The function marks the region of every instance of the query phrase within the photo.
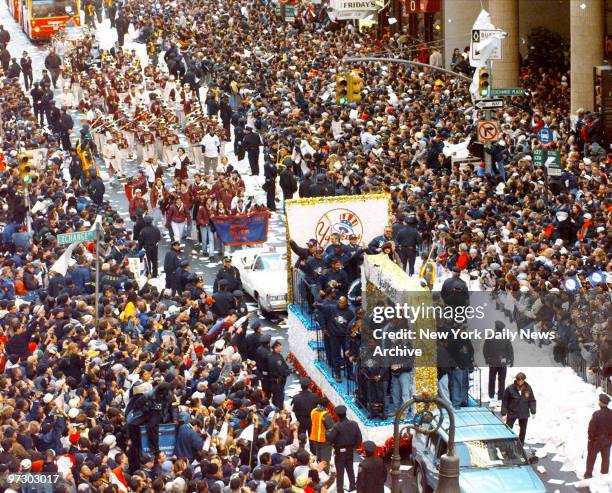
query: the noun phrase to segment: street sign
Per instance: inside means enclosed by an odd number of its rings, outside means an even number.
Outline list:
[[[540,166],[544,166],[547,168],[547,172],[549,176],[561,176],[562,172],[560,162],[560,152],[551,150],[541,149],[534,149],[532,155],[533,153],[533,162],[536,167]]]
[[[362,19],[372,14],[377,12],[379,8],[374,0],[331,0],[330,5],[331,9],[330,14],[337,20],[357,20]]]
[[[547,169],[549,176],[561,176],[562,172],[560,162],[560,151],[547,151],[547,155],[545,163],[544,163]]]
[[[475,103],[475,107],[479,109],[490,109],[503,108],[504,104],[504,103],[503,99],[490,99],[486,100],[480,100]]]
[[[537,138],[540,143],[544,145],[546,145],[550,143],[553,139],[553,137],[552,133],[548,127],[542,127],[537,133]]]
[[[95,241],[95,231],[86,231],[84,232],[80,232],[61,234],[57,234],[57,245],[76,243],[74,242]]]
[[[496,121],[487,120],[479,123],[477,131],[480,140],[484,142],[488,142],[496,139],[499,133],[499,127]]]
[[[480,44],[490,38],[494,38],[494,43],[495,45],[491,54],[488,58],[488,60],[502,60],[502,38],[501,40],[502,30],[476,29],[472,30],[471,45],[471,60],[480,60]]]
[[[291,23],[295,21],[296,10],[296,6],[290,6],[286,5],[284,11],[285,21]]]
[[[526,96],[526,91],[522,88],[490,88],[490,96],[507,97],[522,96]]]

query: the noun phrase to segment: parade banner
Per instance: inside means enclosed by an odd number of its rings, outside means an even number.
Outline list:
[[[217,233],[224,245],[231,246],[237,246],[259,244],[266,243],[268,235],[269,215],[269,211],[259,211],[250,213],[228,216],[212,216],[211,218]]]
[[[146,274],[146,260],[138,257],[127,257],[128,269],[135,275],[135,280],[141,289],[146,283],[147,279]]]
[[[342,196],[294,199],[286,201],[286,222],[288,239],[296,242],[298,246],[305,247],[309,239],[314,239],[324,248],[328,247],[332,233],[340,233],[343,242],[347,243],[350,235],[354,234],[366,245],[375,237],[383,234],[385,226],[389,223],[389,194],[371,194],[362,196]],[[295,263],[295,256],[291,263]]]

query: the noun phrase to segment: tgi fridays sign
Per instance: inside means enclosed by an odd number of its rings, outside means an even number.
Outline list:
[[[335,17],[336,20],[345,20],[362,19],[373,13],[378,11],[378,7],[374,0],[332,0],[330,4],[332,10],[331,14]]]

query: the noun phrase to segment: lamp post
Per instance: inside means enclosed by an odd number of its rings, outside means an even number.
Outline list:
[[[401,433],[411,429],[424,434],[434,434],[441,427],[443,420],[442,410],[446,411],[449,418],[448,441],[448,452],[441,457],[439,468],[439,478],[435,493],[460,493],[459,482],[459,460],[455,453],[454,441],[455,429],[454,415],[451,406],[445,401],[439,397],[419,394],[403,404],[396,413],[394,423],[394,446],[391,465],[392,487],[392,493],[400,493],[400,471],[401,459],[399,450]],[[400,431],[401,416],[415,403],[435,404],[441,411],[437,419],[431,411],[425,410],[418,413],[414,418],[413,422],[408,424]]]

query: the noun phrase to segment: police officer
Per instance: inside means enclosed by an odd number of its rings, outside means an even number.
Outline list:
[[[293,397],[292,404],[293,410],[299,423],[298,434],[305,433],[310,433],[311,427],[311,411],[317,407],[319,397],[308,389],[311,382],[310,378],[302,378],[300,381],[301,391]]]
[[[281,353],[282,349],[282,343],[277,340],[272,344],[272,353],[268,359],[268,367],[270,382],[270,386],[272,397],[272,402],[277,408],[282,410],[284,407],[284,395],[286,379],[291,374],[291,370]]]
[[[234,310],[238,318],[241,318],[248,315],[248,308],[244,300],[244,293],[240,290],[236,290],[232,293],[234,300]]]
[[[74,122],[71,116],[67,112],[67,107],[62,107],[59,119],[59,123],[60,137],[63,149],[67,151],[71,151],[72,147],[70,139],[70,133],[74,126]]]
[[[417,221],[415,214],[410,214],[407,219],[405,226],[399,229],[396,240],[399,247],[399,253],[404,269],[408,268],[408,272],[410,276],[414,275],[415,271],[414,267],[417,254],[417,248],[421,242],[421,238],[416,226]]]
[[[526,381],[526,375],[520,371],[515,377],[515,382],[505,389],[502,401],[501,415],[507,417],[505,422],[511,430],[515,422],[518,418],[520,428],[519,437],[522,444],[524,444],[526,434],[526,430],[529,417],[536,414],[536,400],[532,389]]]
[[[32,99],[33,109],[34,115],[37,121],[41,121],[40,122],[42,126],[43,121],[42,102],[43,94],[44,94],[43,90],[39,86],[39,82],[35,82],[32,89],[30,92]]]
[[[153,218],[147,215],[144,219],[144,226],[141,230],[138,239],[138,243],[139,249],[144,248],[147,256],[147,275],[151,276],[155,279],[158,275],[158,244],[161,239],[161,234],[158,228],[153,223]]]
[[[259,155],[260,151],[259,149],[262,144],[259,134],[253,131],[252,127],[246,125],[246,132],[243,139],[243,145],[246,151],[251,171],[252,176],[259,175]]]
[[[376,446],[374,442],[370,441],[366,441],[363,445],[365,455],[365,459],[358,465],[358,473],[356,485],[357,493],[383,493],[387,475],[387,471],[383,459],[375,454],[376,450]]]
[[[175,241],[171,244],[171,248],[166,254],[164,260],[164,270],[166,277],[166,289],[170,289],[173,295],[174,295],[176,291],[176,284],[175,280],[174,275],[176,271],[179,266],[180,262],[179,254],[181,253],[180,242]]]
[[[507,367],[513,365],[514,355],[512,344],[507,338],[502,338],[498,339],[487,339],[484,344],[483,349],[483,353],[486,363],[489,367],[488,395],[491,401],[495,398],[495,384],[497,378],[497,399],[501,400],[504,388],[507,371]],[[504,323],[499,320],[495,322],[495,332],[501,335],[502,331],[505,327]]]
[[[183,293],[189,281],[189,261],[185,259],[180,261],[179,266],[175,272],[174,276],[176,289],[179,295]]]
[[[588,434],[588,449],[586,465],[585,479],[591,478],[597,454],[601,453],[601,474],[607,474],[609,469],[610,448],[612,443],[612,410],[607,407],[611,400],[609,396],[603,393],[599,395],[599,410],[594,413],[589,423]]]
[[[329,441],[333,448],[337,475],[336,481],[337,491],[344,492],[344,473],[346,470],[349,481],[349,486],[348,490],[352,491],[356,489],[355,473],[353,467],[353,459],[354,449],[358,447],[362,441],[362,437],[360,429],[356,422],[349,420],[346,416],[347,409],[343,404],[335,408],[335,413],[340,420],[331,430],[328,437]]]
[[[460,306],[467,306],[469,303],[469,290],[465,281],[460,278],[460,269],[456,266],[452,268],[453,275],[444,281],[441,290],[441,296],[446,305],[455,307]]]
[[[232,260],[230,256],[226,256],[224,259],[223,265],[218,272],[214,282],[213,291],[218,291],[218,287],[219,281],[223,279],[223,280],[227,281],[227,290],[233,292],[233,291],[241,289],[242,285],[239,271],[236,267],[232,265]]]
[[[271,353],[270,345],[271,337],[269,334],[264,334],[260,340],[260,345],[257,349],[255,355],[255,362],[256,360],[258,374],[261,381],[263,391],[269,396],[271,391],[269,372],[268,364]]]
[[[226,280],[221,279],[218,284],[218,291],[213,294],[213,298],[214,302],[212,308],[212,312],[218,317],[226,317],[234,307],[234,298],[232,292],[227,289],[228,284]]]
[[[20,60],[20,64],[26,90],[28,90],[32,86],[33,78],[33,74],[32,61],[27,51],[23,51],[22,57]]]
[[[259,348],[261,337],[262,337],[261,330],[262,325],[260,319],[255,319],[250,322],[250,328],[252,329],[252,333],[247,336],[246,339],[247,352],[246,354],[247,358],[251,360],[255,360],[255,356],[258,346]]]
[[[266,207],[271,211],[276,211],[275,197],[276,185],[277,169],[274,163],[268,158],[266,158],[264,166],[264,173],[265,181],[263,187],[262,187],[266,193]]]

